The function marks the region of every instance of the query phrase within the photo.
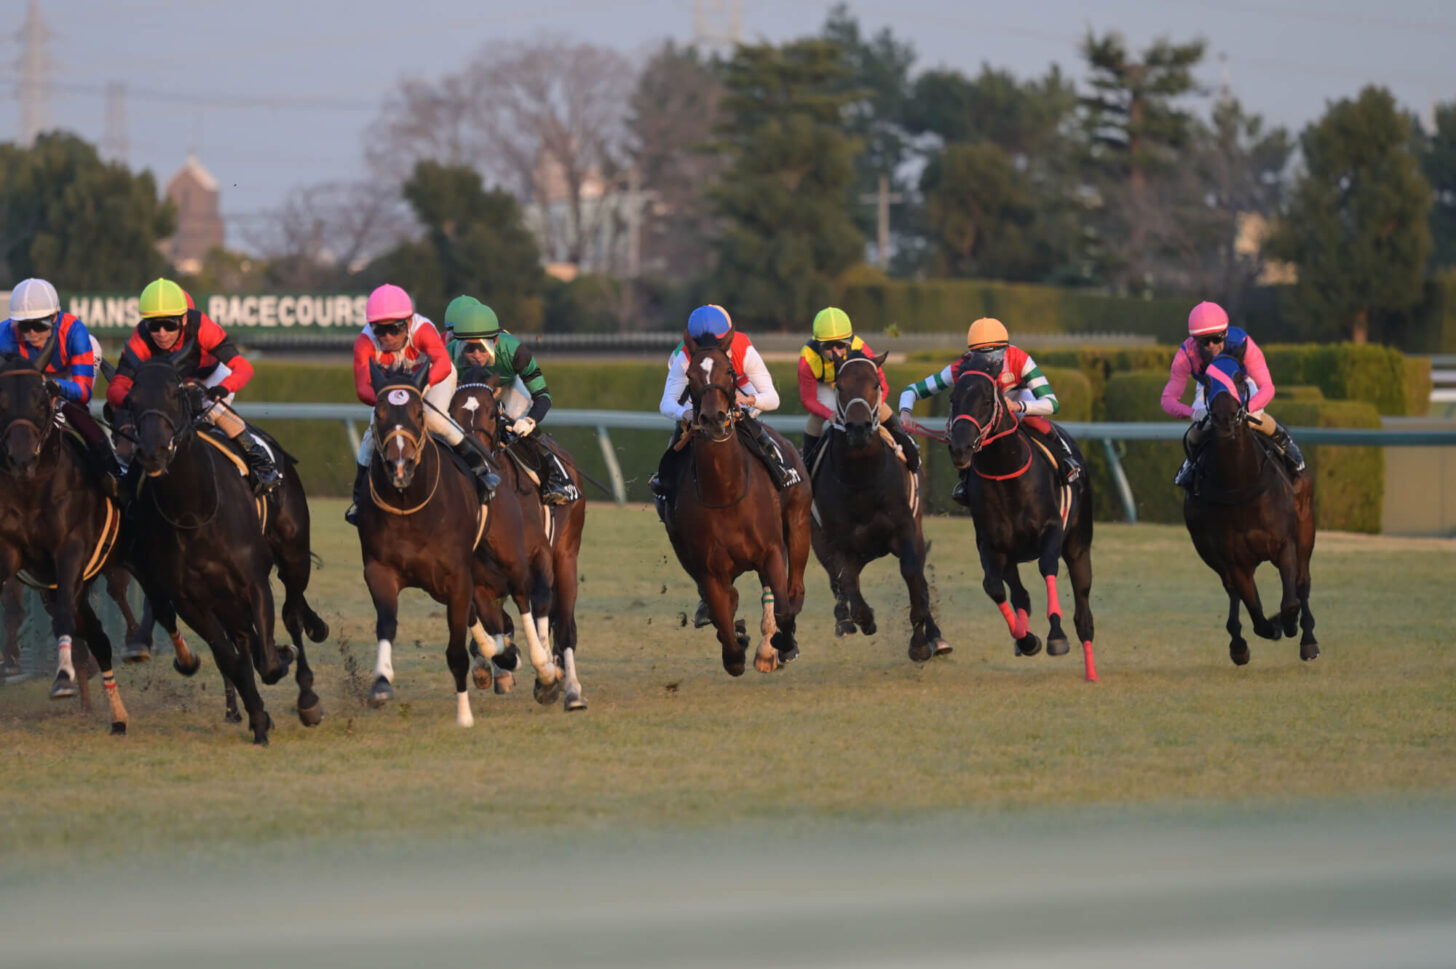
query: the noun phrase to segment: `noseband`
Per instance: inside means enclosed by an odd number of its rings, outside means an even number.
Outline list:
[[[385,453],[390,443],[398,439],[414,448],[413,456],[407,462],[412,469],[418,469],[423,459],[425,442],[428,436],[428,429],[424,425],[417,433],[397,423],[393,428],[382,435],[378,433],[377,416],[373,420],[375,427],[376,449],[382,460],[386,460]],[[394,385],[380,389],[380,394],[402,390],[420,399],[423,406],[423,396],[418,389],[410,385]],[[391,405],[396,406],[407,406],[408,400],[405,405]]]
[[[706,384],[695,407],[693,430],[713,443],[721,443],[733,437],[735,427],[742,414],[736,402],[737,376],[730,361],[728,368],[732,390],[713,383]],[[701,404],[710,391],[716,391],[724,395],[727,402],[727,410],[729,417],[727,433],[720,437],[714,437],[703,421]],[[692,367],[704,350],[690,358],[688,366]]]
[[[16,417],[11,419],[0,432],[0,439],[7,441],[15,429],[27,427],[33,431],[36,439],[32,450],[33,456],[39,456],[55,425],[55,406],[51,403],[48,417],[41,427],[27,417]],[[44,379],[45,375],[41,371],[32,369],[6,371],[0,377],[21,376],[37,376]]]
[[[961,421],[967,421],[976,428],[976,438],[972,446],[972,453],[979,451],[987,444],[1015,431],[1017,424],[1013,419],[1005,430],[996,433],[996,428],[1000,426],[1007,414],[1002,396],[994,378],[983,372],[975,370],[967,370],[961,374],[960,378],[974,376],[983,378],[991,383],[993,408],[990,420],[984,426],[970,413],[956,414],[952,420],[949,430],[953,431],[955,424]]]
[[[880,424],[879,413],[883,395],[876,380],[877,398],[873,403],[862,397],[854,397],[847,402],[840,400],[836,393],[836,419],[841,428],[847,424],[850,409],[856,405],[863,405],[869,413],[870,433],[874,434],[879,430]],[[835,382],[837,391],[839,379],[850,364],[858,362],[873,365],[873,361],[865,357],[854,357],[839,365]]]

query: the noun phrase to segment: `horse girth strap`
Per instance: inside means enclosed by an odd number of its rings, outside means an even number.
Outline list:
[[[106,518],[96,544],[82,574],[82,583],[87,582],[98,574],[114,546],[118,535],[121,517],[115,504],[108,497],[105,501],[106,509]],[[33,588],[40,589],[53,590],[57,588],[56,583],[44,583],[28,570],[23,569],[16,573],[21,582]]]

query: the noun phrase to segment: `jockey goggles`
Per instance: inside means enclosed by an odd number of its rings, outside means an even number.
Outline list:
[[[36,333],[45,332],[51,329],[54,324],[54,317],[46,317],[42,318],[16,321],[16,328],[19,333]]]
[[[848,350],[850,345],[848,341],[837,340],[823,342],[821,345],[826,352],[844,352]]]
[[[1222,332],[1213,334],[1201,335],[1194,338],[1200,347],[1208,347],[1225,343],[1226,335]]]
[[[404,333],[409,321],[402,319],[377,321],[371,324],[371,328],[376,336],[382,337],[399,335]]]
[[[169,317],[152,317],[145,320],[144,324],[150,333],[164,332],[173,332],[181,329],[183,321],[181,316],[171,316]]]
[[[465,352],[481,352],[492,353],[497,341],[497,337],[477,337],[463,341],[463,348]]]

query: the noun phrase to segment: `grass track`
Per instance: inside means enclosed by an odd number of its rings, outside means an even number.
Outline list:
[[[782,673],[728,678],[711,631],[681,627],[694,597],[649,507],[591,506],[582,566],[580,674],[592,709],[572,716],[531,702],[527,673],[511,697],[475,694],[476,727],[459,731],[443,651],[443,613],[420,593],[408,593],[395,652],[397,704],[377,712],[361,703],[374,659],[373,615],[359,573],[357,543],[340,519],[341,501],[315,501],[315,547],[326,559],[310,597],[334,629],[330,641],[312,649],[328,719],[308,732],[292,717],[292,688],[264,688],[277,728],[268,751],[253,750],[244,730],[222,723],[220,682],[210,658],[193,681],[175,676],[166,657],[118,676],[134,724],[126,738],[105,737],[104,701],[90,719],[44,698],[47,683],[1,687],[0,857],[22,862],[78,852],[111,854],[284,844],[298,837],[449,836],[509,825],[568,833],[767,822],[882,822],[960,812],[997,813],[1032,807],[1230,805],[1312,799],[1447,802],[1456,790],[1456,662],[1450,588],[1456,573],[1456,542],[1323,534],[1314,555],[1314,608],[1324,657],[1300,664],[1295,642],[1251,639],[1254,662],[1241,670],[1227,660],[1223,592],[1179,527],[1100,525],[1093,553],[1099,685],[1082,683],[1079,656],[1014,658],[1003,624],[980,590],[969,520],[929,520],[936,612],[955,654],[920,668],[907,660],[906,597],[894,566],[882,561],[867,570],[866,595],[879,614],[879,635],[833,640],[825,575],[811,559],[799,661]]]

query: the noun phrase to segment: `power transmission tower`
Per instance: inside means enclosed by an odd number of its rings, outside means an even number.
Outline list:
[[[21,46],[16,93],[21,107],[17,142],[24,147],[30,147],[39,133],[50,126],[49,108],[51,91],[50,84],[50,62],[47,46],[51,34],[41,19],[38,0],[30,0],[26,18],[17,36]]]
[[[124,82],[112,81],[106,85],[106,106],[105,127],[101,147],[102,155],[108,160],[125,165],[129,165],[129,142],[126,112],[126,86]]]
[[[693,43],[711,49],[723,49],[731,53],[732,47],[742,42],[742,0],[694,0]]]

